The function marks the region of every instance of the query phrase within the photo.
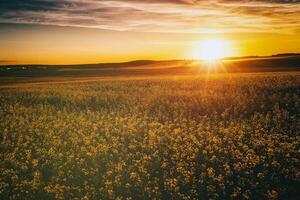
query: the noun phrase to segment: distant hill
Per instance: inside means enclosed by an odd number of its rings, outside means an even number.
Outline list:
[[[222,59],[227,60],[243,59],[249,59],[254,58],[258,58],[261,56],[244,56],[240,57],[226,57]]]
[[[225,57],[224,60],[230,60],[245,59],[255,59],[260,58],[258,59],[268,58],[283,57],[299,56],[300,56],[300,53],[282,53],[280,54],[276,54],[269,56],[250,56],[234,57]]]
[[[297,71],[300,71],[300,54],[289,54],[280,54],[263,57],[254,56],[242,57],[232,57],[214,64],[214,66],[210,66],[205,62],[194,60],[166,60],[162,61],[146,60],[139,60],[121,63],[109,63],[89,64],[67,65],[16,65],[0,66],[0,78],[38,78],[53,77],[68,78],[73,77],[73,78],[96,77],[122,77],[157,76],[170,76],[191,75],[195,75],[208,72],[213,73],[228,73],[259,72]]]
[[[275,54],[271,56],[273,57],[277,57],[288,56],[300,56],[300,53],[283,53],[279,54]]]

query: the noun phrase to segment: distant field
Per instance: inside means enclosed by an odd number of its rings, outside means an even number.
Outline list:
[[[18,76],[23,73],[10,74],[1,72],[3,77],[0,92],[0,199],[186,199],[298,199],[300,182],[300,148],[300,72],[279,72],[247,73],[200,75],[191,76],[191,72],[184,74],[181,67],[180,76],[171,70],[163,68],[165,74],[153,75],[149,72],[143,70],[143,76],[124,76],[123,71],[113,71],[117,74],[88,77],[81,69],[77,72],[74,67],[53,70],[49,68],[49,78],[40,69],[28,77]],[[154,71],[159,69],[152,63],[148,63]],[[262,68],[256,66],[257,71]],[[70,78],[67,74],[73,74]]]
[[[17,83],[34,82],[63,81],[70,80],[72,81],[98,79],[130,79],[171,77],[194,76],[203,76],[203,74],[212,73],[244,73],[267,72],[289,72],[300,71],[300,58],[299,54],[294,56],[265,57],[243,58],[227,60],[216,63],[208,63],[201,61],[182,60],[160,61],[135,61],[124,63],[109,63],[82,65],[58,65],[54,66],[40,65],[3,66],[0,66],[0,85],[4,85]]]

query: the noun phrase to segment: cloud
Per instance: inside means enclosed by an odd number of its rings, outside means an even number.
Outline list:
[[[19,23],[46,24],[64,26],[73,26],[97,28],[115,30],[124,30],[154,32],[193,32],[197,33],[210,32],[270,32],[277,29],[281,31],[290,32],[295,32],[300,25],[300,6],[300,0],[198,0],[86,0],[84,1],[78,0],[3,0],[0,3],[0,22],[5,23]]]

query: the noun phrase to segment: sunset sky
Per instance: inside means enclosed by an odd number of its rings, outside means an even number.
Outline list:
[[[300,52],[300,0],[0,0],[0,65],[11,64],[60,64],[83,63],[113,62],[143,59],[187,59],[194,58],[196,49],[207,39],[216,39],[224,41],[229,47],[228,56],[266,55],[288,52]]]

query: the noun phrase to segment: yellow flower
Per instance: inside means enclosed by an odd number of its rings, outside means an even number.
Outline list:
[[[214,173],[214,169],[212,168],[208,168],[207,171],[209,177],[213,177],[215,172]]]
[[[37,159],[33,159],[32,162],[33,167],[37,167],[38,165],[38,160]]]

